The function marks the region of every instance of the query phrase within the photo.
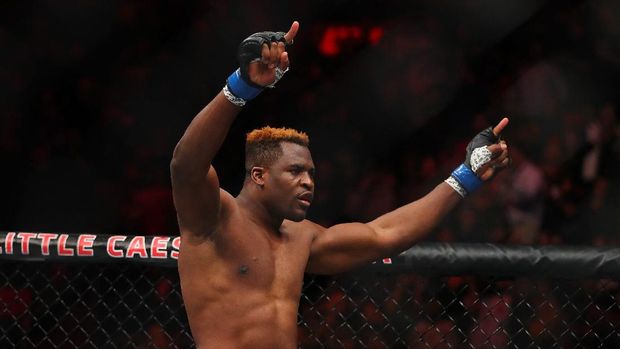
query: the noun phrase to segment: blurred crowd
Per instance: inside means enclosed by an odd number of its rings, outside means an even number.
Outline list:
[[[503,136],[510,146],[513,165],[466,200],[426,239],[440,241],[484,241],[500,243],[612,245],[620,243],[620,115],[620,4],[612,0],[578,1],[520,1],[509,4],[482,0],[455,3],[447,0],[410,2],[339,1],[283,5],[274,1],[251,5],[222,2],[111,1],[70,3],[10,3],[0,16],[0,158],[2,162],[0,220],[1,230],[149,234],[178,234],[172,201],[168,166],[175,145],[194,115],[220,90],[228,73],[236,68],[236,44],[253,31],[286,28],[294,18],[301,22],[301,30],[290,52],[292,69],[273,91],[267,91],[241,113],[215,161],[224,188],[236,195],[243,181],[243,134],[262,125],[294,127],[308,132],[317,169],[317,188],[310,219],[326,225],[347,221],[366,221],[422,196],[449,175],[463,160],[466,143],[478,132],[509,115],[511,122]]]
[[[418,275],[400,275],[366,278],[362,274],[327,281],[316,278],[305,286],[300,309],[299,341],[301,348],[447,348],[614,348],[620,346],[620,336],[617,325],[620,321],[620,310],[616,304],[620,294],[620,284],[608,280],[582,281],[576,282],[533,278],[499,279],[463,276],[445,277],[426,277]]]
[[[178,231],[171,195],[168,165],[176,142],[193,116],[220,88],[226,76],[235,66],[235,45],[249,32],[276,27],[286,28],[292,17],[303,22],[297,43],[291,47],[292,71],[275,91],[267,91],[242,112],[215,162],[224,188],[235,194],[241,187],[244,133],[261,125],[289,126],[308,131],[318,172],[316,198],[310,218],[327,225],[349,220],[368,220],[421,196],[446,177],[463,159],[465,145],[473,135],[506,115],[512,119],[504,137],[511,147],[513,166],[463,203],[429,239],[523,243],[560,243],[603,244],[616,242],[620,145],[618,138],[619,7],[615,2],[602,0],[584,4],[577,2],[524,2],[513,9],[474,1],[456,5],[445,2],[408,4],[392,1],[390,10],[367,3],[338,2],[318,13],[312,5],[295,5],[269,17],[270,6],[251,8],[233,4],[188,2],[181,6],[160,2],[53,4],[34,6],[13,4],[15,16],[29,16],[30,27],[6,15],[0,31],[0,47],[6,48],[0,66],[2,83],[0,155],[4,165],[2,188],[5,195],[0,216],[1,229],[80,232],[84,231],[174,234]],[[232,13],[243,19],[242,25],[228,21]],[[480,16],[454,21],[459,15],[476,13]],[[504,23],[489,20],[503,15]]]

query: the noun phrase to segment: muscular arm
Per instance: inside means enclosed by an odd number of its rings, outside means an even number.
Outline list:
[[[431,231],[438,223],[459,201],[461,197],[450,187],[446,183],[441,183],[432,191],[420,199],[381,216],[369,223],[350,223],[336,225],[327,229],[320,229],[312,246],[307,271],[311,273],[324,274],[340,273],[383,257],[392,256],[410,247]]]
[[[220,148],[236,116],[242,109],[229,101],[224,93],[220,92],[192,121],[175,148],[171,166],[173,196],[181,231],[207,237],[216,228],[221,211],[232,200],[232,196],[220,190],[217,175],[211,164],[213,159]],[[257,57],[247,56],[252,60],[243,64],[244,72],[247,67],[247,76],[241,77],[238,82],[244,79],[256,86],[267,86],[276,82],[276,67],[284,71],[290,66],[284,42],[271,42],[259,46],[260,52]],[[290,30],[284,36],[284,40],[287,44],[292,42],[299,27],[299,22],[293,22]],[[229,78],[227,88],[246,86],[245,82],[232,84]],[[242,87],[236,92],[242,92]],[[232,75],[239,77],[238,73]]]
[[[219,181],[211,163],[225,138],[233,121],[241,108],[234,105],[228,101],[221,91],[192,121],[175,148],[173,158],[171,162],[171,171],[174,200],[180,226],[182,231],[189,231],[196,234],[209,234],[215,226],[219,212],[220,204]]]
[[[429,193],[420,199],[381,216],[368,223],[352,223],[336,225],[327,229],[317,226],[313,227],[316,233],[312,243],[310,257],[307,266],[307,272],[322,274],[339,273],[383,257],[392,256],[408,248],[428,234],[459,201],[461,197],[448,183],[442,182]],[[470,174],[484,181],[489,179],[500,169],[509,165],[508,150],[504,142],[500,142],[484,146],[490,152],[490,157],[480,167],[476,166],[477,172]],[[496,138],[508,123],[508,119],[504,118],[492,131]],[[479,141],[479,136],[487,131],[483,131],[471,141]],[[470,160],[468,154],[466,161]]]

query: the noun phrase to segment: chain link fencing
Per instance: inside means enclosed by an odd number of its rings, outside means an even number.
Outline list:
[[[602,278],[583,278],[579,280],[564,280],[551,277],[521,276],[502,279],[476,276],[457,276],[441,277],[408,272],[384,274],[376,271],[365,271],[335,277],[307,276],[299,308],[299,347],[304,348],[620,348],[620,284],[614,280]],[[193,344],[181,298],[178,276],[175,268],[129,264],[77,264],[3,261],[0,273],[0,348],[193,348]]]

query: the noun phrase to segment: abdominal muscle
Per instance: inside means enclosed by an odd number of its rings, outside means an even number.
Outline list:
[[[261,274],[251,269],[246,276],[241,276],[234,271],[235,263],[226,263],[217,258],[210,258],[211,264],[201,260],[205,255],[189,253],[190,248],[185,248],[179,259],[179,269],[182,292],[190,326],[197,348],[202,349],[253,348],[258,349],[295,348],[297,343],[297,313],[304,272],[300,271],[299,276],[290,277],[298,273],[285,273],[286,277],[265,277],[265,269]]]
[[[297,304],[288,304],[282,301],[264,299],[260,302],[258,298],[241,300],[230,297],[229,306],[212,306],[206,305],[189,313],[192,332],[197,348],[202,349],[219,348],[223,349],[230,348],[295,348],[297,340],[297,327],[296,322]]]

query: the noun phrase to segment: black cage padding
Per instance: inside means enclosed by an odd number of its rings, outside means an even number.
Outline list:
[[[504,277],[528,275],[551,276],[558,278],[577,279],[585,277],[606,278],[620,278],[620,248],[572,246],[537,246],[501,245],[486,243],[435,243],[427,242],[418,244],[397,256],[384,258],[361,268],[359,272],[373,271],[386,274],[410,272],[442,276],[467,274]],[[37,261],[79,263],[135,263],[176,268],[180,244],[180,236],[155,236],[88,234],[41,233],[19,232],[0,232],[0,259],[15,261]]]

